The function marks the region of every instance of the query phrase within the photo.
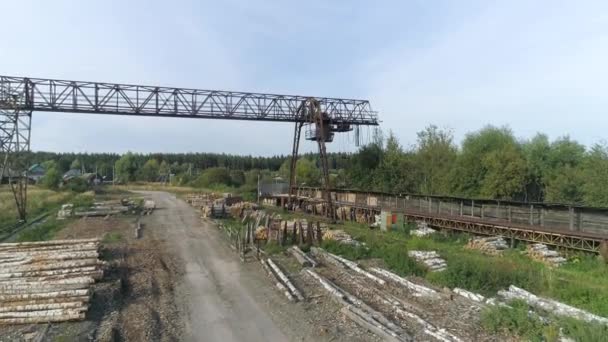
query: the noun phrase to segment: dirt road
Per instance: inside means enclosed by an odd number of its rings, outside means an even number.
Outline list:
[[[210,224],[201,221],[198,213],[184,202],[170,194],[162,192],[140,192],[155,201],[158,209],[152,216],[145,217],[143,234],[151,234],[166,240],[172,252],[184,263],[185,273],[184,278],[177,287],[175,295],[177,303],[185,312],[185,338],[191,341],[285,341],[290,340],[273,321],[263,306],[259,304],[260,289],[269,286],[259,275],[243,266],[235,254],[228,248],[219,231]]]

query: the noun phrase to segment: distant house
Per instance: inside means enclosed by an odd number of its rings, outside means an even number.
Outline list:
[[[42,177],[46,174],[46,170],[42,165],[38,164],[33,164],[28,170],[28,177],[36,183],[38,183]]]
[[[82,175],[81,170],[77,169],[71,169],[65,173],[62,178],[63,180],[63,182],[67,182],[72,179],[80,177]]]
[[[102,177],[99,175],[95,173],[84,173],[80,178],[84,179],[88,185],[92,186],[95,185],[99,185],[102,181]]]
[[[10,169],[6,169],[0,180],[0,184],[8,184],[9,182],[9,178],[13,178],[13,180],[14,180],[20,177],[20,173],[16,171]],[[28,182],[29,184],[33,184],[36,182],[35,181],[28,172]],[[21,175],[25,174],[25,172],[22,174]]]

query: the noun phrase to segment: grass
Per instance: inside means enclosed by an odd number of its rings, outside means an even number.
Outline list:
[[[77,207],[81,207],[90,206],[93,202],[94,192],[76,193],[69,191],[55,191],[31,186],[28,190],[28,200],[27,205],[29,219],[35,218],[45,213],[50,212],[52,217],[60,207],[63,203],[72,203]],[[18,222],[16,209],[12,193],[8,187],[4,186],[0,190],[0,235],[6,235],[11,233],[12,229]],[[44,234],[40,233],[41,226],[45,226],[47,230],[52,230],[53,222],[48,219],[49,224],[37,224],[34,229],[28,229],[28,231],[36,231],[39,233],[27,233],[36,235],[36,239],[40,239]]]
[[[119,242],[123,240],[123,237],[121,233],[115,232],[110,232],[106,234],[105,234],[103,238],[103,242],[106,243],[115,243]]]
[[[490,296],[495,296],[498,290],[505,289],[510,285],[515,285],[541,296],[548,297],[608,318],[608,266],[592,254],[574,254],[567,264],[559,268],[551,268],[533,260],[522,254],[523,244],[517,249],[508,250],[501,256],[491,257],[477,251],[463,249],[470,236],[466,234],[455,234],[451,235],[437,234],[427,237],[416,237],[405,234],[409,227],[397,231],[385,232],[370,229],[364,225],[351,222],[330,226],[344,230],[356,239],[364,243],[366,248],[349,246],[330,241],[324,241],[323,246],[330,251],[353,260],[374,258],[381,259],[390,270],[401,275],[416,275],[426,278],[430,283],[443,287],[458,287]],[[447,261],[448,267],[444,272],[429,272],[414,261],[406,254],[410,250],[435,250]],[[301,213],[290,213],[286,215],[279,209],[269,209],[279,211],[284,217],[315,218]]]
[[[19,234],[16,240],[17,242],[36,241],[43,241],[52,239],[55,233],[57,232],[67,225],[68,221],[64,220],[57,220],[53,215],[46,220],[30,228],[28,228]]]
[[[540,341],[555,342],[560,340],[560,329],[562,334],[577,341],[595,342],[606,341],[606,336],[608,336],[608,327],[601,325],[568,318],[549,316],[543,320],[536,314],[530,313],[530,309],[526,303],[522,301],[515,301],[508,303],[509,307],[501,306],[486,307],[482,313],[482,326],[491,333],[505,333],[514,334],[526,341]]]

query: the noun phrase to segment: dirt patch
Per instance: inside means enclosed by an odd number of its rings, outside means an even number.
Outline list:
[[[181,340],[182,322],[179,311],[174,303],[174,294],[175,285],[182,273],[180,264],[167,251],[165,242],[148,235],[135,240],[134,231],[136,216],[120,216],[116,217],[99,217],[83,218],[73,222],[56,234],[55,239],[102,238],[101,258],[109,263],[102,280],[93,286],[93,294],[86,320],[79,322],[69,322],[45,325],[0,326],[0,341],[25,340],[44,336],[43,341],[176,341]]]

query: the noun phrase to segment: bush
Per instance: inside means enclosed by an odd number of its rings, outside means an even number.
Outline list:
[[[194,181],[194,185],[198,187],[208,188],[214,185],[223,185],[227,186],[231,185],[231,178],[227,168],[211,168],[207,169]]]
[[[522,337],[527,341],[544,341],[543,330],[544,328],[542,323],[538,317],[531,317],[528,311],[528,307],[525,302],[517,301],[510,303],[511,308],[502,306],[492,306],[485,309],[482,313],[482,326],[487,330],[495,334],[504,333],[515,334]]]
[[[55,168],[50,168],[46,173],[42,179],[40,181],[40,185],[43,187],[50,189],[57,189],[61,181],[61,176],[57,169]]]
[[[74,192],[81,193],[87,191],[89,187],[88,186],[87,182],[83,179],[79,178],[73,178],[66,183],[65,187],[66,189]]]

